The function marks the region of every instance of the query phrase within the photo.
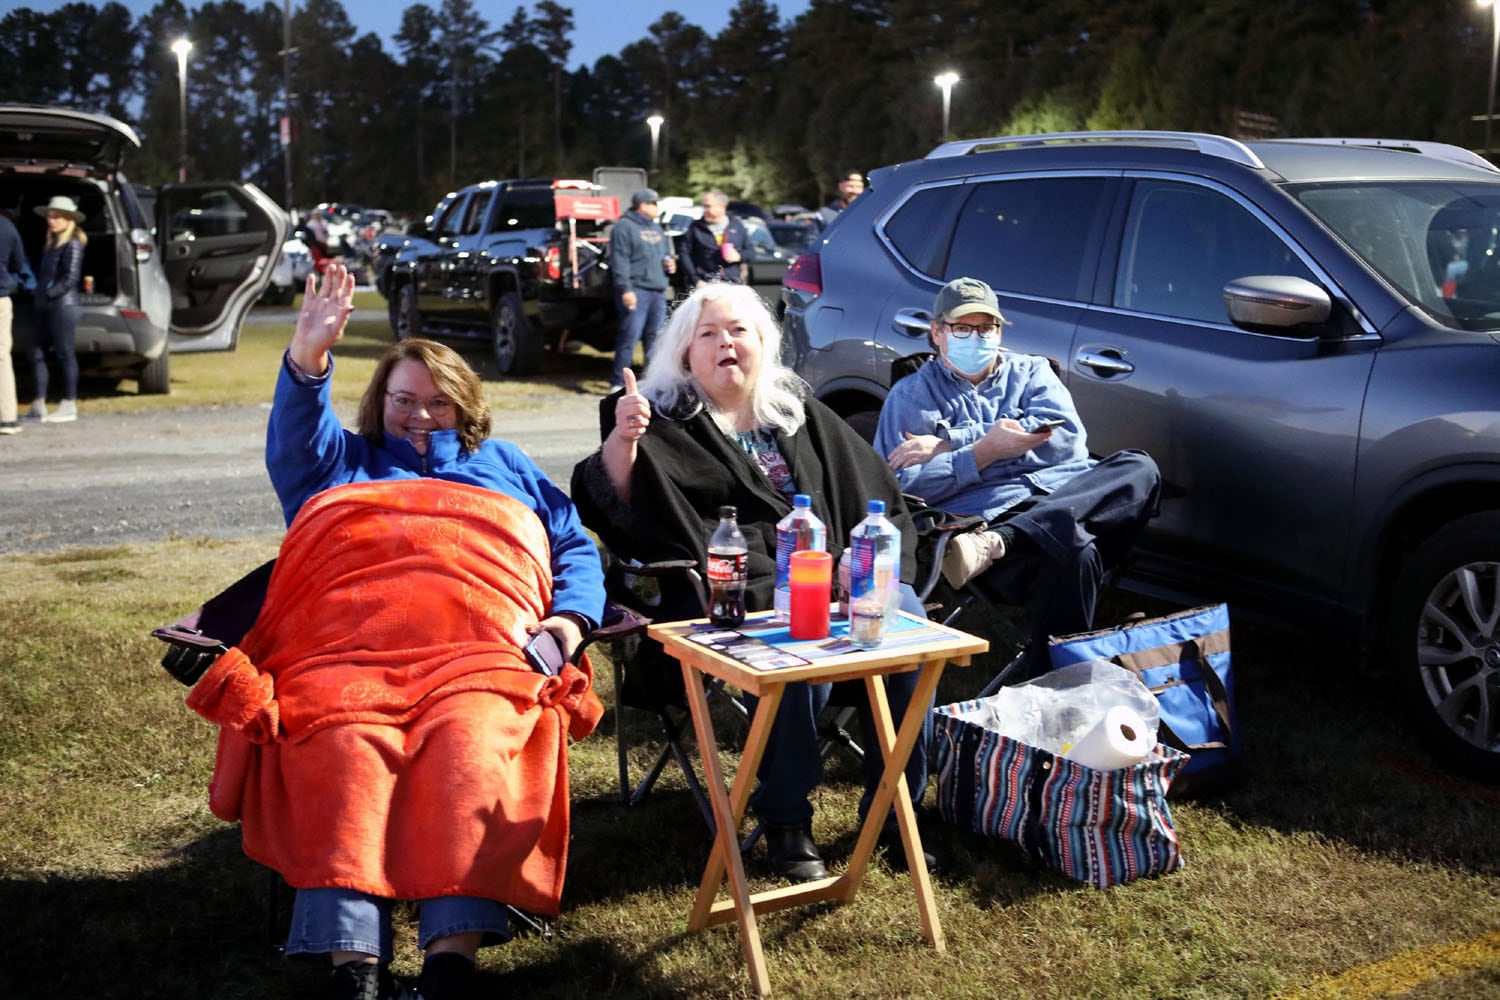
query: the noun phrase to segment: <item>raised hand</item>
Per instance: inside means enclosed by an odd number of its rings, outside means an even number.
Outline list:
[[[353,308],[352,300],[355,284],[355,277],[340,263],[331,263],[323,276],[322,288],[318,288],[315,273],[308,276],[294,336],[289,349],[292,360],[302,371],[319,376],[328,369],[327,352],[342,336]]]
[[[615,405],[616,426],[614,432],[627,442],[637,441],[646,433],[651,417],[651,406],[645,396],[639,393],[634,371],[628,367],[622,370],[624,392]]]

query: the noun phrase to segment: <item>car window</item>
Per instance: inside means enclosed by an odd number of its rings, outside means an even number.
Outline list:
[[[884,225],[883,232],[895,251],[919,272],[934,277],[941,275],[942,265],[939,252],[946,246],[949,228],[941,223],[950,218],[949,203],[964,193],[961,184],[919,190],[906,200]]]
[[[1316,280],[1288,245],[1243,206],[1217,191],[1193,185],[1143,179],[1135,185],[1116,274],[1112,304],[1125,309],[1206,322],[1228,323],[1223,296],[1224,286],[1236,278],[1254,275],[1287,275]]]
[[[1099,177],[1057,177],[1002,180],[977,185],[961,209],[942,276],[945,281],[964,276],[979,277],[998,291],[1065,300],[1086,299],[1084,268],[1091,277],[1097,250],[1092,238],[1107,181]]]
[[[552,188],[513,188],[504,192],[503,199],[495,225],[495,229],[517,229],[550,228],[556,224],[557,218]]]
[[[452,200],[445,209],[440,209],[438,215],[434,220],[431,230],[433,237],[452,237],[458,235],[460,228],[460,221],[463,215],[462,211],[468,200],[466,195],[460,195]]]
[[[488,190],[481,190],[471,196],[461,231],[463,235],[470,235],[477,234],[480,230],[494,192]]]
[[[1458,184],[1442,182],[1404,181],[1314,185],[1294,191],[1299,201],[1339,235],[1368,264],[1441,323],[1463,329],[1492,330],[1500,326],[1500,185],[1490,183]]]
[[[233,193],[222,189],[188,189],[176,189],[172,195],[172,212],[169,228],[172,240],[188,240],[241,234],[250,230],[249,213],[237,202]]]

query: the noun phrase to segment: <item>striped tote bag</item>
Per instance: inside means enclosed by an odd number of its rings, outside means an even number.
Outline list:
[[[1189,757],[1159,742],[1147,759],[1133,766],[1109,771],[1096,770],[984,728],[969,719],[988,714],[983,701],[968,701],[934,709],[935,751],[939,811],[943,819],[970,831],[1015,842],[1035,863],[1100,889],[1178,870],[1183,863],[1166,795],[1172,781]]]

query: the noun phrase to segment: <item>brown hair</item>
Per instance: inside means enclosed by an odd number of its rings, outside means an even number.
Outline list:
[[[397,342],[381,357],[360,404],[358,416],[358,432],[374,445],[384,443],[384,418],[385,396],[391,371],[398,362],[405,360],[417,361],[425,366],[438,389],[452,401],[456,410],[456,427],[461,448],[473,454],[491,434],[491,413],[480,380],[461,355],[449,347],[431,340],[414,338]]]

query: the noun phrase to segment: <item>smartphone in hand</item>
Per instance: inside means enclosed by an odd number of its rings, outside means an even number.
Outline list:
[[[1037,432],[1055,429],[1066,424],[1067,420],[1059,418],[1041,422],[1033,431]]]
[[[524,648],[525,656],[535,671],[549,677],[557,675],[567,660],[559,644],[551,632],[543,630],[532,637]]]

